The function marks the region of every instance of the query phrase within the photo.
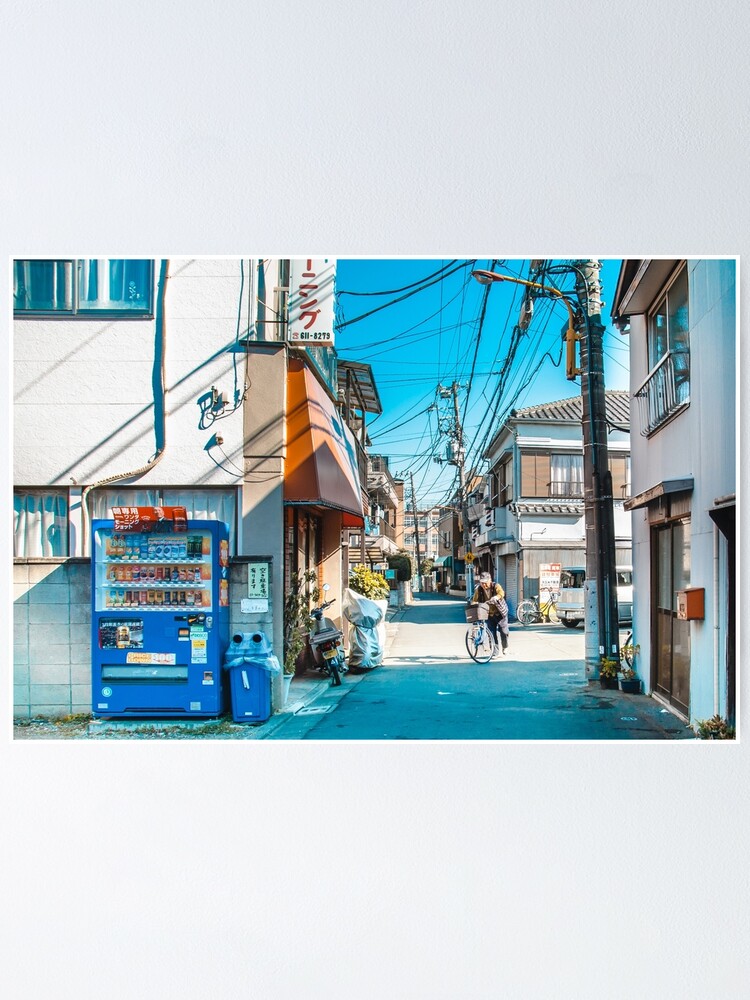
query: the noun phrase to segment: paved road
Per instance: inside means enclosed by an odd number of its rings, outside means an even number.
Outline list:
[[[653,699],[605,690],[584,680],[584,630],[569,630],[560,625],[525,628],[512,624],[509,655],[481,665],[472,661],[465,651],[463,602],[440,595],[422,594],[389,626],[392,636],[384,665],[361,677],[345,676],[341,689],[326,688],[321,696],[268,733],[270,739],[413,740],[663,740],[694,738],[690,729]]]

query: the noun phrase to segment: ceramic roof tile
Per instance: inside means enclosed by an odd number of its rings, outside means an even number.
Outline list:
[[[538,421],[571,422],[580,423],[582,419],[582,397],[578,395],[569,398],[528,407],[510,412],[509,421]],[[630,420],[630,392],[619,390],[607,390],[605,394],[607,420],[614,424],[629,426]]]

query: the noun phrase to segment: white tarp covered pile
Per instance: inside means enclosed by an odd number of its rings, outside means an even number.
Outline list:
[[[342,608],[344,617],[350,622],[349,639],[349,668],[365,670],[374,668],[382,664],[386,637],[385,618],[388,605],[388,600],[372,600],[350,589],[345,589]]]

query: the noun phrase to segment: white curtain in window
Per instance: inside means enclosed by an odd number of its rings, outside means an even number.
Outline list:
[[[235,490],[206,490],[183,488],[184,489],[164,490],[163,501],[165,505],[181,505],[186,507],[188,518],[222,521],[228,525],[230,552],[236,555],[236,521],[237,495]]]
[[[581,455],[569,454],[553,454],[550,459],[551,465],[551,471],[552,491],[558,495],[575,497],[583,495],[583,459]]]
[[[149,291],[151,262],[147,260],[123,259],[88,259],[79,261],[79,307],[83,309],[147,309],[150,301]]]
[[[14,556],[21,558],[33,558],[64,557],[68,555],[68,501],[66,492],[17,491],[14,496]]]
[[[162,502],[160,491],[156,490],[140,490],[129,489],[125,490],[94,490],[92,501],[92,514],[95,519],[112,519],[112,508],[116,506],[156,506]]]

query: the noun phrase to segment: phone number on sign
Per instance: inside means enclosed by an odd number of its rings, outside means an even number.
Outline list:
[[[333,343],[333,334],[330,332],[300,332],[290,334],[290,340],[297,342],[320,342]]]

